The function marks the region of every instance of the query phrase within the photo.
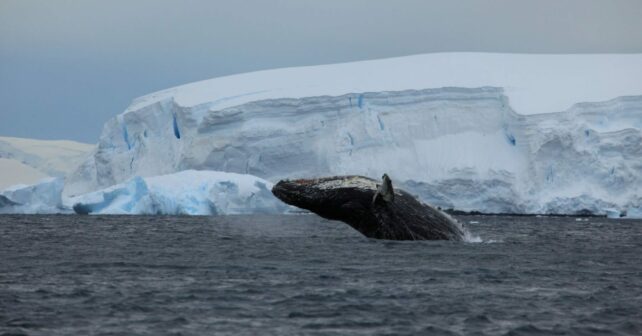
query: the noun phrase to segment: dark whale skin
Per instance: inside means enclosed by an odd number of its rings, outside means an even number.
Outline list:
[[[314,179],[286,180],[279,181],[273,188],[272,192],[276,197],[288,204],[311,211],[327,219],[343,221],[367,237],[376,239],[397,240],[449,240],[460,241],[464,239],[464,233],[459,223],[443,212],[429,205],[422,203],[408,193],[396,188],[394,202],[386,202],[380,199],[373,203],[373,197],[376,192],[376,181],[362,176],[337,176]]]

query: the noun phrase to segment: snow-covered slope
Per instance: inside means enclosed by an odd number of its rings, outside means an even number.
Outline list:
[[[135,112],[166,100],[173,100],[176,105],[185,108],[191,107],[205,113],[259,100],[281,98],[298,98],[318,96],[338,96],[348,93],[394,91],[447,87],[482,87],[487,86],[502,87],[510,99],[512,108],[519,114],[531,114],[563,111],[580,102],[609,100],[619,96],[638,95],[642,86],[642,54],[563,55],[470,53],[434,53],[411,56],[337,64],[268,70],[217,78],[188,84],[153,93],[136,99],[125,112]]]
[[[512,55],[459,53],[426,55],[343,64],[273,70],[220,78],[181,86],[139,98],[125,112],[106,123],[96,152],[70,177],[65,188],[66,195],[80,194],[126,181],[134,176],[151,176],[189,169],[204,169],[251,174],[273,181],[283,178],[344,174],[359,174],[376,177],[387,171],[397,184],[401,184],[425,200],[444,207],[491,212],[571,213],[586,210],[603,215],[609,208],[622,211],[639,209],[642,201],[642,55]]]
[[[72,141],[60,140],[41,140],[7,137],[0,137],[0,190],[18,184],[32,184],[46,177],[62,177],[76,169],[86,158],[94,146],[87,144]]]
[[[49,176],[15,159],[10,159],[0,158],[0,190],[12,186],[22,184],[30,184],[48,177]]]

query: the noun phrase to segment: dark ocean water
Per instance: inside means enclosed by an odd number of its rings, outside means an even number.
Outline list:
[[[291,216],[159,217],[85,216],[0,216],[0,334],[55,335],[275,335],[306,334],[317,335],[372,334],[483,335],[642,335],[642,221],[627,220],[514,217],[458,217],[483,243],[377,241],[366,239],[342,223],[326,221],[311,215]]]

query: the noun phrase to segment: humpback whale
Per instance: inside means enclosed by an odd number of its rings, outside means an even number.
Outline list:
[[[367,237],[376,239],[399,240],[464,240],[464,230],[460,224],[448,215],[434,207],[420,202],[410,194],[400,189],[393,189],[390,179],[384,174],[382,184],[378,185],[376,180],[361,176],[337,176],[312,179],[282,180],[273,186],[272,192],[276,197],[288,204],[311,211],[327,219],[343,221]]]

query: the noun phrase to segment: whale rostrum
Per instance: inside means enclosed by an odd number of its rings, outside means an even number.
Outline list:
[[[327,219],[343,221],[367,237],[376,239],[399,240],[453,240],[460,241],[464,239],[464,230],[461,225],[447,214],[436,208],[418,201],[414,196],[400,189],[393,189],[391,179],[384,174],[382,183],[379,185],[376,180],[361,176],[339,176],[311,179],[283,180],[274,185],[272,192],[276,197],[288,204],[311,211]]]

